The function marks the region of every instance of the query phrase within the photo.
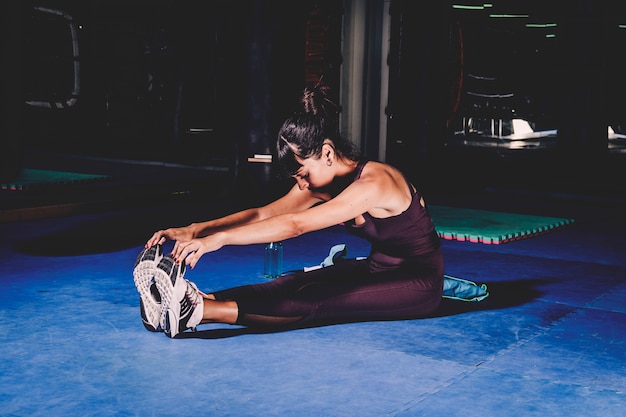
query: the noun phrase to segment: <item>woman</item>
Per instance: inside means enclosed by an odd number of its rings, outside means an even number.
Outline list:
[[[338,135],[337,108],[327,97],[324,89],[319,87],[305,90],[302,100],[303,111],[286,120],[279,131],[277,145],[279,163],[295,180],[295,184],[282,198],[262,207],[248,209],[219,219],[158,231],[146,242],[146,248],[138,257],[135,272],[135,282],[140,293],[144,324],[151,330],[162,330],[170,337],[203,323],[217,322],[255,327],[305,326],[353,321],[411,319],[429,314],[439,305],[442,295],[444,264],[438,237],[423,199],[399,170],[387,164],[359,159],[351,143]],[[336,265],[308,272],[290,273],[270,282],[232,288],[210,294],[202,294],[194,284],[183,278],[185,267],[193,268],[205,253],[216,251],[226,245],[242,245],[281,241],[344,222],[350,232],[369,240],[373,246],[367,260],[346,260]],[[160,247],[168,239],[175,241],[172,253],[162,258]]]

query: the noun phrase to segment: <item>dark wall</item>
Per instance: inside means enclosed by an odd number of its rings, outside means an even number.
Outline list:
[[[5,21],[4,66],[8,75],[3,85],[5,98],[3,155],[18,155],[20,148],[41,149],[225,166],[232,171],[242,185],[252,189],[273,179],[269,166],[247,164],[246,158],[255,153],[267,153],[273,148],[274,134],[304,85],[307,70],[305,56],[306,19],[311,9],[324,2],[331,5],[335,22],[340,22],[341,1],[245,0],[184,0],[59,0],[23,1],[11,0],[3,3]],[[543,97],[559,130],[558,146],[546,152],[516,152],[508,154],[488,150],[450,149],[444,145],[451,113],[450,97],[453,78],[450,2],[394,0],[391,4],[387,159],[425,187],[436,188],[448,177],[454,181],[442,185],[462,188],[508,182],[533,186],[548,179],[589,178],[591,166],[618,167],[611,172],[619,174],[624,158],[607,157],[606,126],[608,119],[619,120],[624,113],[620,91],[626,90],[622,73],[624,40],[606,28],[625,16],[624,7],[599,0],[508,2],[541,8],[546,18],[557,17],[560,31],[550,63],[517,67],[528,86]],[[62,99],[69,83],[56,73],[74,61],[67,50],[41,47],[68,36],[62,20],[33,15],[33,4],[64,11],[71,16],[79,34],[81,88],[76,106],[49,109],[18,105],[20,95],[36,97],[47,94],[52,101]],[[340,60],[333,48],[333,74],[338,75]],[[484,62],[477,54],[465,57],[471,62]],[[592,172],[600,182],[607,170]],[[492,51],[496,59],[505,56],[496,49]],[[14,170],[5,160],[3,169]],[[375,148],[377,144],[368,142],[366,148]]]
[[[9,0],[2,3],[1,14],[3,49],[2,63],[0,67],[3,75],[0,90],[3,105],[0,117],[0,182],[8,181],[17,176],[22,168],[23,154],[23,148],[18,138],[21,125],[21,106],[22,100],[20,78],[20,67],[18,59],[20,52],[20,40],[16,34],[20,32],[20,5],[18,0]]]
[[[242,152],[268,152],[270,138],[279,118],[283,117],[285,102],[291,103],[304,85],[303,58],[304,3],[282,0],[199,1],[141,0],[125,1],[83,0],[45,0],[35,4],[66,12],[79,29],[81,91],[75,107],[59,109],[27,108],[23,135],[38,146],[56,150],[131,157],[168,159],[177,162],[216,163],[239,146]],[[26,94],[48,96],[60,95],[64,86],[58,85],[58,91],[37,91],[55,84],[60,75],[49,70],[50,66],[60,66],[72,60],[64,49],[69,44],[63,18],[56,22],[58,51],[56,60],[45,54],[40,45],[51,43],[49,32],[38,30],[42,21],[55,19],[23,7],[24,20],[37,22],[23,32],[23,80],[30,87]]]
[[[625,5],[598,0],[566,1],[500,1],[494,3],[493,9],[460,11],[451,9],[453,2],[414,2],[406,0],[394,0],[391,4],[390,83],[388,117],[387,160],[405,170],[415,182],[434,191],[454,190],[471,192],[493,186],[558,189],[577,192],[591,185],[623,190],[622,180],[625,169],[626,144],[622,138],[621,153],[610,150],[606,126],[619,126],[626,115],[619,92],[624,90],[626,82],[621,72],[624,58],[620,51],[626,46],[626,37],[617,24],[626,21]],[[448,127],[452,119],[463,117],[463,99],[456,109],[451,99],[455,89],[467,90],[471,73],[500,79],[505,91],[514,93],[515,101],[507,106],[535,123],[538,130],[557,129],[557,135],[534,148],[508,148],[493,137],[481,143],[450,140],[454,130]],[[489,14],[506,13],[528,14],[531,18],[490,18]],[[525,23],[556,23],[555,29],[529,29]],[[455,34],[457,23],[462,30],[462,51]],[[554,37],[546,37],[550,30],[555,31]]]

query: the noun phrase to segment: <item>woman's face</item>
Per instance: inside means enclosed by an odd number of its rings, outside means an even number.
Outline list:
[[[334,178],[334,172],[331,165],[330,167],[327,163],[327,159],[319,157],[311,157],[303,159],[296,158],[301,165],[300,169],[296,172],[293,176],[301,190],[309,189],[314,190],[330,185]]]

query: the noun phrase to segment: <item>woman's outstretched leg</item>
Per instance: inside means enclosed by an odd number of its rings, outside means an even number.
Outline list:
[[[302,319],[302,316],[292,316],[284,317],[271,315],[246,313],[240,314],[238,302],[232,300],[216,301],[214,294],[205,294],[201,293],[204,300],[204,305],[203,318],[201,324],[210,323],[215,323],[236,324],[251,327],[273,327],[290,325],[297,322]],[[258,299],[264,299],[261,295]]]
[[[238,316],[238,307],[236,301],[216,301],[212,295],[208,294],[209,295],[203,295],[203,311],[201,324],[212,323],[236,324]]]

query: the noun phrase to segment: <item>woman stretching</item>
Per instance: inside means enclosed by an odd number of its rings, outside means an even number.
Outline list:
[[[442,298],[444,263],[437,234],[423,198],[401,172],[388,164],[360,159],[352,144],[338,134],[337,109],[320,86],[305,90],[301,102],[303,109],[283,122],[277,138],[278,162],[295,181],[294,186],[282,197],[262,207],[252,208],[214,220],[157,231],[148,240],[136,263],[134,277],[140,296],[142,318],[148,330],[163,331],[170,337],[204,323],[226,323],[258,328],[281,328],[327,324],[355,321],[411,319],[425,316],[437,308]],[[183,278],[185,267],[193,268],[205,253],[216,251],[226,245],[244,245],[280,241],[336,225],[344,222],[348,231],[371,242],[371,251],[366,260],[346,260],[335,265],[308,272],[291,273],[265,283],[242,286],[207,294],[200,292],[195,284]],[[162,257],[161,246],[168,239],[175,241],[172,254]]]

